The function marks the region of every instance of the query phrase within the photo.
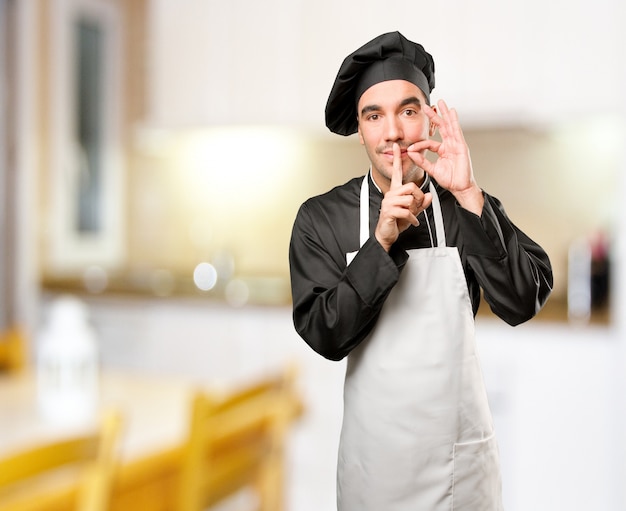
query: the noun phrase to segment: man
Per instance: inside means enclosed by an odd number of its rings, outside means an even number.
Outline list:
[[[498,200],[481,190],[474,177],[470,157],[455,110],[440,101],[437,108],[429,105],[434,82],[434,60],[422,47],[396,32],[381,35],[349,55],[341,65],[326,106],[326,124],[331,131],[343,135],[357,134],[371,161],[369,173],[302,204],[294,224],[290,248],[290,259],[295,329],[316,352],[333,361],[348,357],[344,389],[344,415],[338,462],[338,507],[339,511],[462,510],[498,510],[502,508],[498,450],[480,367],[475,353],[474,320],[482,292],[492,311],[512,326],[532,318],[544,304],[552,288],[552,271],[547,254],[509,220]],[[426,150],[439,156],[433,163],[425,158]],[[441,142],[430,139],[439,130]]]

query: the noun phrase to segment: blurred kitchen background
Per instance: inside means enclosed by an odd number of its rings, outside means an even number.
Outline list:
[[[432,96],[458,108],[479,185],[502,200],[511,219],[547,250],[554,266],[555,292],[538,318],[514,329],[493,318],[484,303],[477,319],[477,335],[501,446],[506,510],[626,510],[626,377],[626,275],[626,211],[622,198],[626,192],[625,7],[619,0],[498,2],[490,0],[436,2],[349,0],[228,0],[0,0],[0,328],[20,327],[28,338],[29,364],[36,364],[37,340],[51,303],[62,294],[78,296],[87,306],[96,333],[101,368],[161,376],[179,376],[221,385],[247,378],[294,359],[298,363],[305,414],[294,425],[289,445],[288,510],[333,510],[336,452],[341,416],[343,364],[325,361],[308,349],[292,329],[287,252],[291,227],[299,205],[307,198],[366,172],[368,163],[356,136],[344,138],[326,132],[323,106],[342,58],[375,35],[394,29],[423,44],[435,58],[437,83]]]

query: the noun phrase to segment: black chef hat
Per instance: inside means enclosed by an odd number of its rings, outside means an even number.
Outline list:
[[[370,86],[383,81],[399,79],[406,80],[418,86],[428,100],[435,83],[433,58],[421,45],[408,40],[403,35],[396,31],[379,36],[367,43],[345,58],[339,70],[328,99],[325,112],[326,125],[332,132],[343,135],[349,135],[357,132],[357,105],[360,97]]]

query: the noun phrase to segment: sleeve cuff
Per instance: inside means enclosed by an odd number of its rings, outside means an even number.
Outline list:
[[[346,273],[347,278],[366,305],[374,306],[386,297],[398,280],[401,271],[408,258],[408,254],[404,250],[398,249],[392,249],[388,254],[374,238],[370,238],[361,248],[351,263],[347,266]]]
[[[502,226],[492,204],[489,196],[484,194],[485,200],[481,217],[463,208],[457,204],[457,213],[463,234],[464,246],[468,254],[471,255],[494,258],[500,258],[506,256],[505,243],[505,238]]]

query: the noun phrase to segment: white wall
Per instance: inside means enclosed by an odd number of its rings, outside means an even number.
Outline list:
[[[618,475],[623,464],[620,447],[624,432],[619,426],[623,418],[621,378],[622,368],[618,358],[621,348],[617,333],[607,328],[581,328],[565,325],[531,323],[512,329],[494,322],[483,324],[478,323],[477,336],[499,436],[503,468],[505,507],[508,511],[539,510],[624,510],[624,502],[619,493],[624,484]]]

